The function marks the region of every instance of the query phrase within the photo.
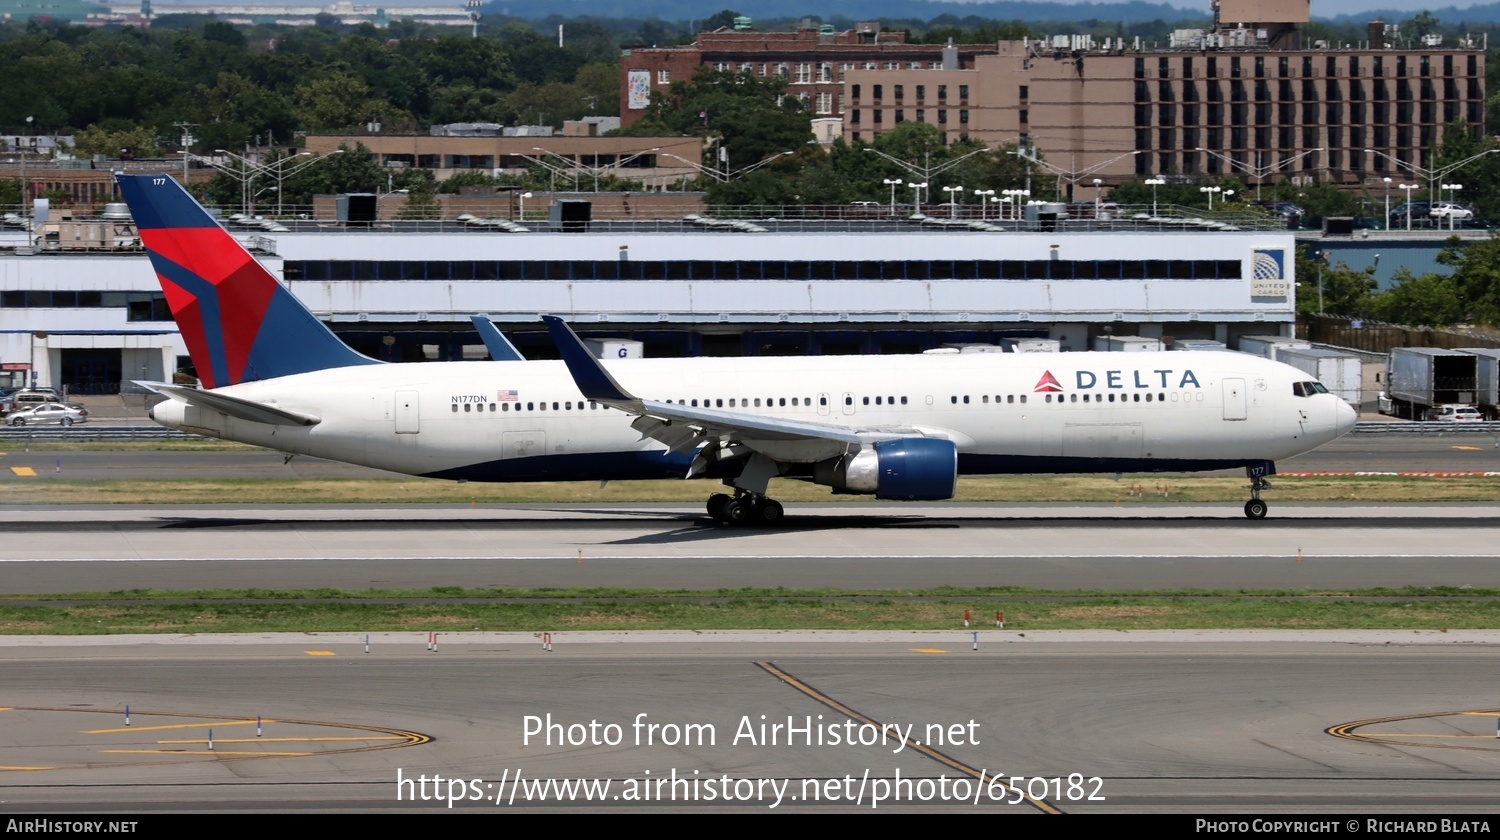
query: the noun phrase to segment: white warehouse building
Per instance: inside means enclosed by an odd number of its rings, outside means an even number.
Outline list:
[[[570,317],[583,335],[641,340],[647,356],[920,352],[950,344],[984,344],[1019,338],[1053,339],[1064,350],[1087,351],[1101,335],[1232,343],[1239,335],[1290,334],[1295,320],[1293,235],[1283,230],[998,230],[994,224],[932,228],[886,220],[832,228],[810,224],[595,223],[583,230],[506,232],[453,222],[379,223],[363,230],[307,221],[290,230],[237,235],[298,298],[362,353],[387,360],[482,358],[485,350],[469,318],[488,315],[530,359],[555,356],[538,320],[543,313]],[[112,393],[138,379],[157,380],[187,366],[186,354],[148,260],[132,239],[95,237],[67,229],[39,240],[26,231],[0,232],[0,369],[17,384],[30,372],[37,384],[83,393]]]

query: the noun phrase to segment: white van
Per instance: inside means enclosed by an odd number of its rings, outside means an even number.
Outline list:
[[[63,403],[63,397],[52,389],[33,389],[19,391],[13,394],[0,404],[0,414],[8,414],[12,412],[30,408],[49,403]]]

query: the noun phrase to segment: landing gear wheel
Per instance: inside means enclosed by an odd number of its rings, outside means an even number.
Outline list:
[[[1253,499],[1246,502],[1244,509],[1246,517],[1252,520],[1260,520],[1265,518],[1268,510],[1268,505],[1263,501],[1259,499]]]
[[[737,500],[730,500],[724,507],[726,521],[733,524],[743,524],[749,521],[751,517],[752,511],[750,506],[744,502]]]
[[[707,501],[707,511],[710,517],[718,521],[730,521],[726,509],[727,504],[733,500],[728,494],[716,493],[711,495]]]
[[[763,524],[773,524],[778,522],[784,517],[784,508],[780,503],[772,499],[767,498],[762,501],[758,508],[758,520]]]

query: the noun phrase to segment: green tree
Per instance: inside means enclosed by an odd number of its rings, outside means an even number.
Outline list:
[[[620,87],[618,63],[595,62],[579,68],[574,81],[585,115],[618,116],[620,108]]]
[[[707,190],[706,199],[712,206],[786,206],[803,204],[803,200],[794,181],[777,173],[762,169],[733,180],[721,183],[715,182]]]
[[[1377,319],[1388,322],[1416,326],[1447,326],[1461,321],[1466,315],[1456,280],[1451,276],[1433,273],[1414,276],[1403,266],[1395,272],[1393,287],[1374,295],[1371,301],[1370,314]]]
[[[1437,32],[1440,24],[1438,19],[1428,10],[1423,10],[1400,25],[1402,32],[1418,40],[1423,36]]]
[[[327,156],[319,162],[300,171],[286,179],[284,202],[290,204],[312,204],[312,196],[346,193],[376,193],[385,191],[390,177],[393,188],[409,188],[403,183],[394,183],[395,173],[381,168],[372,153],[363,144],[358,144],[353,149],[341,145],[342,153]],[[401,179],[420,177],[410,173],[426,171],[422,170],[400,170]]]
[[[398,210],[396,218],[400,220],[425,220],[440,219],[442,215],[442,206],[436,197],[435,193],[430,189],[422,189],[410,190],[406,199]]]
[[[721,71],[708,67],[700,68],[690,81],[674,81],[666,91],[655,92],[643,118],[624,132],[636,136],[671,135],[693,135],[711,139],[703,165],[733,172],[756,164],[784,151],[798,151],[812,139],[810,117],[797,98],[785,95],[785,79],[757,77],[747,72]],[[725,150],[727,161],[718,161],[718,149]]]
[[[76,153],[84,156],[103,155],[109,158],[119,158],[126,149],[137,158],[152,158],[161,156],[162,150],[153,131],[139,126],[123,130],[109,130],[96,125],[92,125],[74,135],[74,148]]]
[[[1500,239],[1491,238],[1460,243],[1454,240],[1438,254],[1437,261],[1442,264],[1454,266],[1453,280],[1458,291],[1458,299],[1467,303],[1469,320],[1491,326],[1500,324]]]
[[[586,98],[577,85],[569,83],[550,82],[542,85],[522,83],[507,97],[507,103],[521,122],[527,124],[559,126],[563,121],[580,118],[588,113]]]
[[[1295,260],[1297,311],[1302,316],[1321,314],[1348,316],[1367,315],[1371,306],[1371,294],[1376,286],[1373,267],[1362,270],[1352,269],[1343,262],[1329,264],[1325,254],[1320,258],[1309,253],[1307,246],[1298,246]]]
[[[732,28],[736,18],[741,16],[741,12],[725,9],[703,20],[700,31],[715,31],[722,28]]]
[[[345,130],[361,125],[378,116],[384,124],[393,127],[410,120],[409,116],[389,103],[374,96],[368,84],[350,73],[339,71],[309,80],[297,87],[294,96],[294,111],[301,126],[307,131],[330,132]]]

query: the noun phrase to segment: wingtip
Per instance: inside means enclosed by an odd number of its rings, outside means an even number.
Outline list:
[[[169,387],[171,383],[133,380],[134,384],[152,393],[164,395],[167,393],[162,388]]]

